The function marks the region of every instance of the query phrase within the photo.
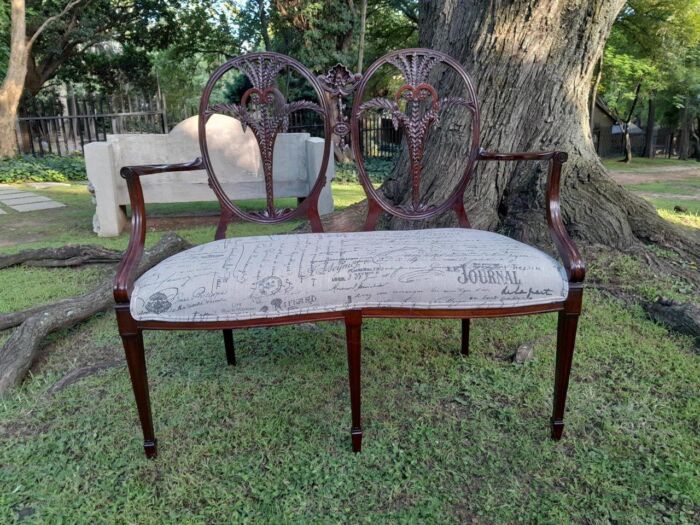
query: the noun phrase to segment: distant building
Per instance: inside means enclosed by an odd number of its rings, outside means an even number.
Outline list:
[[[600,157],[616,157],[624,154],[622,127],[618,125],[612,112],[601,97],[597,97],[593,117],[593,127],[592,131],[593,139],[596,151]],[[634,123],[630,123],[630,133],[631,137],[633,154],[638,156],[643,154],[645,141],[645,131]]]

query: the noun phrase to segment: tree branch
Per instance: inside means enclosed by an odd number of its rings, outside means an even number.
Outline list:
[[[76,6],[84,0],[73,0],[69,2],[59,14],[52,16],[46,19],[33,34],[29,40],[27,46],[30,48],[43,31],[51,24],[57,20],[61,18],[69,12]],[[90,0],[85,0],[86,4],[90,2]]]

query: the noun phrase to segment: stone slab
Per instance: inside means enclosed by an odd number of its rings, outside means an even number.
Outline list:
[[[40,202],[28,204],[7,205],[11,208],[17,211],[21,212],[25,212],[41,210],[62,207],[66,206],[61,203],[53,201],[47,202]]]
[[[28,193],[20,190],[13,189],[11,190],[6,190],[0,191],[0,198],[2,198],[14,195],[23,195]]]
[[[72,185],[68,183],[56,182],[39,182],[35,183],[27,183],[27,186],[37,189],[43,189],[55,187],[69,187]]]
[[[29,194],[25,195],[11,198],[5,198],[0,195],[0,202],[1,202],[7,205],[20,204],[27,204],[35,202],[44,202],[51,201],[51,199],[47,197],[33,194]]]

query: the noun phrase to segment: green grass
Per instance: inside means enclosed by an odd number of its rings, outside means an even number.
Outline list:
[[[0,216],[0,253],[17,251],[16,245],[20,245],[24,248],[37,248],[49,246],[59,246],[69,243],[101,244],[112,249],[124,249],[128,241],[128,230],[115,238],[98,238],[92,231],[91,227],[94,210],[87,188],[84,184],[72,184],[68,186],[58,186],[43,190],[39,190],[26,185],[16,185],[16,187],[52,198],[67,205],[63,208],[21,213],[2,207],[7,213]],[[200,202],[199,203],[153,204],[147,206],[147,214],[158,216],[211,213],[218,211],[218,202]],[[341,209],[364,199],[364,193],[359,183],[336,183],[333,188],[336,208]],[[178,228],[178,233],[193,243],[202,243],[213,239],[214,226]],[[260,232],[259,227],[248,223],[235,223],[228,228],[232,235],[246,236]],[[279,233],[291,230],[300,224],[292,222],[269,227],[265,231],[271,233]],[[265,203],[261,200],[238,202],[245,210],[263,209]],[[279,207],[294,207],[297,199],[279,199],[276,203]],[[163,231],[155,231],[146,238],[149,245],[157,242]]]
[[[45,391],[69,371],[92,363],[124,359],[112,312],[51,336],[42,358],[23,385],[0,402],[0,523],[203,523],[437,523],[553,523],[698,523],[700,519],[700,360],[692,342],[649,321],[640,307],[629,307],[591,288],[586,291],[570,390],[565,438],[557,444],[548,439],[554,360],[555,315],[474,321],[469,359],[459,356],[458,321],[367,320],[363,330],[363,408],[365,439],[362,454],[351,454],[348,428],[350,422],[344,330],[336,323],[236,331],[239,366],[227,367],[220,332],[150,332],[145,335],[154,418],[161,453],[156,461],[145,460],[128,374],[123,365],[86,378],[49,397]],[[122,248],[127,238],[99,239],[88,230],[92,211],[84,189],[49,190],[47,194],[72,206],[29,220],[26,214],[0,215],[1,241],[13,221],[37,222],[32,238],[3,251],[67,242],[92,242]],[[107,268],[93,267],[82,269],[0,269],[0,311],[29,306],[88,290]],[[633,257],[610,256],[593,259],[589,271],[591,283],[614,284],[651,299],[659,294],[685,301],[694,293],[687,285],[653,273]],[[525,341],[535,341],[535,359],[523,366],[510,364],[510,355]],[[349,205],[362,195],[356,184],[335,188],[338,206]],[[194,243],[212,239],[212,225],[184,231]],[[237,235],[271,230],[235,224],[230,230]]]
[[[677,180],[660,181],[638,184],[625,185],[627,188],[633,191],[638,191],[652,193],[664,193],[680,195],[700,195],[700,177]]]
[[[365,442],[362,454],[351,454],[343,331],[339,324],[237,331],[239,367],[226,367],[220,333],[148,333],[146,338],[155,422],[161,451],[156,462],[144,458],[127,372],[123,367],[83,380],[50,399],[41,395],[60,375],[52,366],[75,345],[92,345],[108,358],[119,354],[119,342],[111,315],[96,319],[57,342],[43,369],[0,407],[0,522],[9,523],[24,515],[26,523],[493,523],[695,523],[700,511],[700,366],[688,342],[647,321],[642,312],[588,292],[571,386],[566,436],[560,444],[549,441],[547,427],[552,386],[553,348],[554,316],[474,322],[472,339],[473,357],[458,357],[458,323],[376,319],[365,323],[363,365]],[[507,359],[518,343],[536,339],[536,359],[521,368]]]
[[[617,171],[648,171],[658,167],[682,167],[690,169],[700,167],[700,163],[693,159],[685,161],[676,159],[660,158],[650,159],[638,157],[633,157],[631,163],[626,163],[622,162],[618,159],[603,159],[602,161],[607,169]]]

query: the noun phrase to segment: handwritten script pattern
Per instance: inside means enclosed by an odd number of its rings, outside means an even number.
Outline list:
[[[536,249],[496,233],[460,228],[399,231],[283,235],[234,238],[207,243],[170,257],[140,277],[135,284],[131,301],[131,315],[138,320],[177,321],[212,321],[241,320],[380,307],[440,309],[490,308],[542,304],[563,301],[569,291],[564,269],[557,261]]]

